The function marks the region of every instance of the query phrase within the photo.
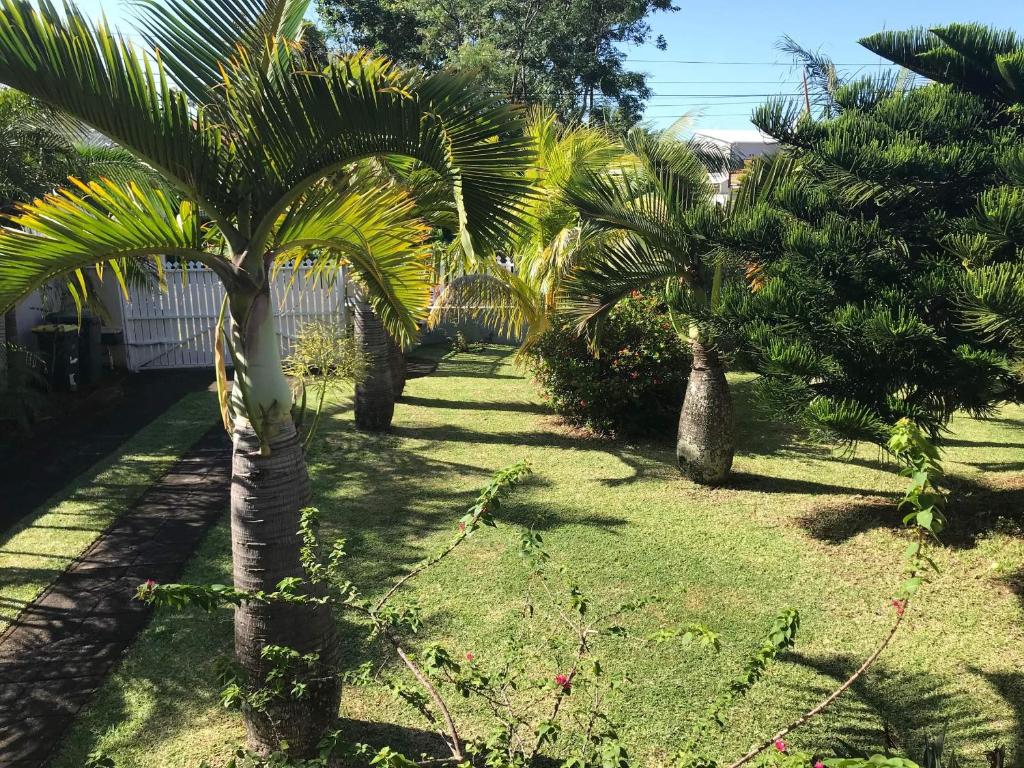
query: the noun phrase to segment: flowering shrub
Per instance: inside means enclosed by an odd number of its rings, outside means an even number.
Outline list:
[[[548,402],[559,415],[574,426],[588,427],[602,434],[658,433],[674,430],[685,391],[690,363],[689,348],[678,336],[663,305],[655,298],[634,294],[611,312],[601,331],[597,356],[567,318],[557,317],[529,353],[531,369]]]

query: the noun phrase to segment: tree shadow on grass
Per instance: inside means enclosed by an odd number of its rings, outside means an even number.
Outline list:
[[[401,575],[434,551],[423,542],[446,530],[456,533],[458,522],[500,466],[486,468],[462,462],[439,459],[408,445],[407,439],[475,442],[489,436],[455,427],[422,429],[397,427],[390,435],[368,435],[346,432],[335,434],[312,456],[314,491],[327,535],[344,535],[353,560],[360,562],[360,582],[382,584]],[[595,514],[516,492],[502,507],[497,517],[498,525],[511,525],[543,531],[569,525],[598,527],[612,531],[628,522],[615,514]],[[524,481],[530,489],[543,488],[550,483],[540,472]],[[508,464],[521,457],[509,455]],[[511,445],[529,444],[510,440]],[[467,486],[466,477],[474,480]]]
[[[1018,767],[1024,765],[1024,672],[988,672],[971,668],[973,673],[983,676],[1013,710],[1014,727],[1013,736],[1013,743],[1006,745],[1009,752],[1007,765]]]
[[[550,414],[551,410],[539,404],[527,402],[497,401],[462,401],[404,395],[400,401],[403,405],[408,405],[457,410],[467,410],[498,411],[541,414]]]
[[[806,434],[796,426],[767,418],[757,407],[754,391],[756,378],[730,383],[735,416],[734,421],[735,443],[738,455],[760,456],[785,454],[822,457],[828,455],[828,449],[809,441]]]
[[[951,679],[925,671],[908,672],[903,670],[877,666],[858,680],[833,706],[832,715],[842,728],[835,733],[836,743],[828,746],[840,751],[850,747],[870,753],[889,750],[920,762],[926,739],[938,737],[945,733],[948,747],[959,752],[968,747],[978,751],[1002,745],[1009,747],[1008,736],[1019,743],[1021,736],[1021,700],[1006,695],[1019,693],[1023,676],[1015,673],[991,676],[971,667],[968,671],[979,678],[975,685],[985,678],[1004,696],[1014,710],[1014,724],[1010,733],[992,723],[986,714],[973,707],[969,694],[972,683],[961,678]],[[862,659],[843,654],[814,657],[799,653],[787,654],[788,661],[811,669],[832,680],[834,684],[819,683],[810,691],[793,692],[806,699],[808,708],[829,694],[861,665]]]
[[[439,362],[437,369],[431,376],[443,378],[450,377],[470,378],[519,380],[522,376],[500,372],[506,365],[513,348],[494,345],[488,345],[473,350],[469,353],[443,358]]]
[[[958,476],[949,478],[950,498],[946,514],[948,526],[941,536],[943,544],[958,548],[972,548],[985,535],[997,531],[1024,537],[1024,477],[999,478],[992,484],[984,484]],[[902,515],[897,505],[898,499],[879,496],[870,496],[837,504],[821,505],[811,515],[801,519],[801,525],[814,537],[833,544],[840,544],[863,532],[878,528],[895,530],[903,528]]]

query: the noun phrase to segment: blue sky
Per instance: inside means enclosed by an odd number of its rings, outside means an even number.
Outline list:
[[[655,33],[665,35],[669,49],[660,52],[652,45],[627,51],[633,67],[649,73],[654,94],[647,111],[649,121],[664,127],[688,109],[703,111],[698,123],[703,128],[748,128],[751,109],[766,98],[761,94],[798,93],[801,75],[776,48],[776,42],[787,33],[807,48],[820,49],[839,64],[848,64],[846,72],[878,70],[879,59],[855,43],[858,38],[879,30],[962,21],[975,21],[1024,31],[1024,2],[1017,0],[854,0],[728,0],[724,2],[675,0],[682,10],[669,14],[656,14],[651,20]],[[126,4],[117,0],[80,0],[80,5],[93,14],[104,10],[113,22],[124,17]],[[756,65],[724,62],[763,62]]]
[[[727,0],[723,2],[675,0],[682,10],[652,17],[652,28],[666,38],[668,49],[660,52],[653,45],[628,51],[635,68],[651,74],[650,82],[655,93],[646,114],[654,124],[665,126],[689,108],[704,111],[698,125],[707,128],[748,128],[751,108],[765,99],[755,94],[800,92],[800,72],[791,66],[789,58],[777,50],[776,43],[783,34],[788,34],[806,48],[819,49],[837,63],[859,65],[842,69],[846,72],[878,70],[880,59],[855,43],[861,37],[880,30],[944,24],[953,21],[975,21],[1024,31],[1024,3],[1019,0],[847,0]],[[780,65],[708,64],[672,63],[676,60],[711,62],[776,62]],[[721,96],[701,96],[695,94],[725,94]]]

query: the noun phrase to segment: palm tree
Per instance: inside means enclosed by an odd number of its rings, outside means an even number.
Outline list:
[[[493,249],[515,222],[531,152],[516,111],[471,88],[468,77],[445,73],[424,78],[366,54],[340,59],[315,72],[294,54],[308,0],[139,0],[142,37],[157,55],[148,55],[102,23],[92,24],[76,7],[5,0],[0,9],[0,81],[48,104],[99,132],[159,173],[173,190],[110,179],[72,185],[22,207],[0,234],[0,310],[51,278],[105,263],[105,274],[123,274],[126,263],[168,256],[197,261],[217,274],[226,289],[235,374],[229,413],[234,439],[231,512],[234,583],[243,590],[274,590],[283,579],[302,575],[297,518],[311,499],[305,461],[290,414],[292,395],[280,361],[269,277],[276,265],[307,256],[325,273],[346,262],[359,279],[367,301],[392,336],[407,339],[428,296],[423,274],[429,228],[411,216],[412,201],[401,189],[371,185],[354,190],[334,183],[353,163],[379,154],[414,157],[446,181],[458,201],[460,233],[467,249]],[[244,711],[250,747],[265,752],[287,741],[294,756],[312,754],[325,728],[336,718],[340,692],[332,616],[324,606],[245,603],[235,613],[235,652],[252,685],[261,686],[269,670],[262,651],[276,645],[319,656],[303,697],[276,696],[263,708]]]
[[[354,310],[354,330],[356,342],[367,361],[366,376],[355,387],[355,421],[357,428],[364,431],[379,432],[388,430],[391,426],[396,398],[390,336],[368,300],[361,293],[356,299]]]
[[[588,174],[603,171],[621,161],[625,148],[613,135],[602,129],[575,124],[563,125],[552,111],[537,108],[529,114],[526,131],[536,145],[537,161],[526,175],[535,193],[525,203],[521,226],[501,254],[513,265],[511,270],[502,265],[494,252],[468,255],[459,247],[451,249],[442,258],[441,279],[444,284],[433,305],[429,321],[432,326],[452,317],[476,319],[495,328],[502,335],[524,338],[522,349],[528,349],[549,326],[549,319],[556,308],[563,280],[592,243],[595,230],[580,226],[578,212],[564,197],[565,190]]]
[[[707,170],[731,167],[731,159],[712,146],[678,139],[674,132],[654,133],[637,127],[623,138],[628,155],[621,165],[601,173],[586,174],[566,190],[566,199],[578,209],[583,225],[602,235],[594,238],[596,247],[564,281],[564,309],[578,318],[579,328],[598,340],[603,319],[620,300],[635,291],[663,285],[678,331],[689,341],[693,360],[679,421],[676,454],[681,471],[696,482],[714,485],[723,482],[730,472],[734,453],[731,397],[724,370],[715,320],[725,281],[741,265],[731,257],[720,236],[732,209],[749,204],[751,195],[739,195],[728,210],[715,205]]]

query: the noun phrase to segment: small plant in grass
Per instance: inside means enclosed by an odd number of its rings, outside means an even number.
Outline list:
[[[448,546],[416,565],[377,599],[367,598],[341,571],[346,546],[342,539],[325,548],[319,539],[317,510],[304,510],[301,521],[303,577],[284,579],[273,592],[244,592],[226,586],[160,585],[147,581],[139,595],[152,603],[176,607],[194,605],[208,610],[246,602],[321,603],[364,623],[372,639],[388,646],[412,678],[367,663],[344,676],[348,685],[382,685],[417,711],[446,744],[450,755],[407,757],[390,746],[377,749],[345,743],[339,731],[328,735],[317,758],[291,762],[284,741],[271,756],[240,751],[234,764],[239,767],[328,766],[339,760],[395,768],[446,762],[465,768],[529,768],[554,759],[562,768],[627,768],[632,762],[612,715],[612,701],[629,694],[629,671],[613,673],[601,658],[607,643],[636,643],[638,652],[650,653],[657,645],[677,641],[716,653],[722,641],[712,629],[697,622],[671,626],[641,637],[628,627],[629,617],[657,598],[645,597],[610,606],[586,592],[560,569],[552,566],[540,534],[524,531],[518,549],[531,574],[520,632],[503,652],[456,650],[429,641],[416,653],[407,640],[423,628],[416,604],[396,600],[402,589],[453,553],[486,526],[494,526],[504,496],[531,472],[525,463],[499,471],[463,516]],[[792,608],[780,612],[742,670],[694,721],[673,762],[677,768],[738,768],[761,756],[771,768],[917,768],[910,760],[885,756],[825,758],[791,749],[788,736],[820,714],[869,670],[895,636],[926,573],[935,568],[927,550],[943,526],[945,498],[938,485],[942,472],[937,451],[917,427],[905,419],[894,428],[889,448],[905,466],[910,483],[901,504],[914,537],[905,554],[905,574],[892,599],[893,622],[881,643],[856,671],[821,702],[735,760],[724,761],[704,753],[712,730],[729,728],[728,710],[762,680],[771,663],[795,644],[800,615]],[[300,654],[288,648],[269,646],[262,652],[269,671],[257,687],[233,669],[224,673],[223,703],[253,712],[265,711],[272,700],[302,699],[310,682],[325,673],[317,654]],[[490,727],[467,738],[449,703],[456,696],[475,700],[489,717]],[[529,642],[539,633],[543,644]]]
[[[597,350],[591,347],[568,318],[556,316],[528,353],[530,368],[548,403],[570,425],[592,429],[601,434],[671,433],[675,430],[691,363],[689,349],[674,329],[666,309],[659,299],[636,293],[613,309],[601,330]]]
[[[303,443],[308,448],[319,425],[328,390],[334,385],[341,382],[359,383],[364,380],[368,366],[367,358],[350,334],[338,324],[326,321],[317,320],[307,322],[302,325],[294,341],[291,355],[284,362],[285,373],[298,386],[295,419],[300,428],[305,416],[308,389],[313,389],[316,400],[315,412]]]

